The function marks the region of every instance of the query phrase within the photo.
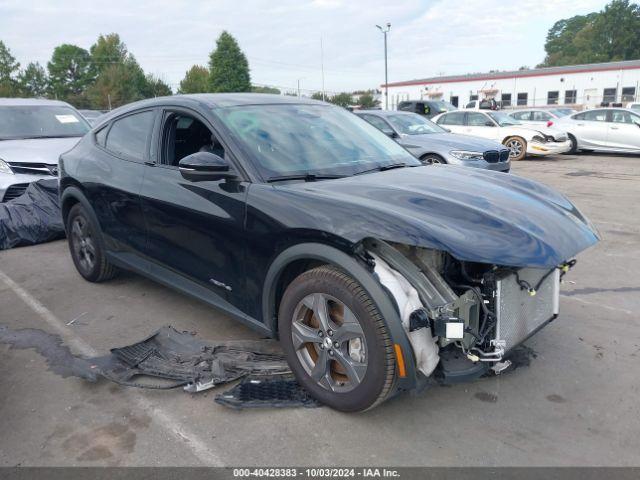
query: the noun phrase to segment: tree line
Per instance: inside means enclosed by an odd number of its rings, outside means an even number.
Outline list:
[[[544,62],[539,67],[559,66],[592,63],[640,59],[640,6],[628,0],[613,0],[601,11],[560,20],[551,27],[546,38],[545,48],[546,56]]]
[[[100,35],[94,44],[87,50],[77,45],[63,44],[54,48],[51,58],[44,67],[37,62],[32,62],[22,69],[6,45],[0,39],[0,97],[45,97],[66,101],[79,108],[104,109],[113,108],[134,101],[151,97],[172,94],[171,89],[165,82],[151,74],[146,74],[116,32],[105,35]]]

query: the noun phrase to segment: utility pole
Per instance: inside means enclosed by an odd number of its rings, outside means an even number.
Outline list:
[[[323,44],[322,35],[320,38],[321,58],[321,67],[322,87],[322,100],[325,101],[325,84],[324,73],[323,52]]]
[[[375,26],[383,33],[384,37],[384,53],[385,75],[385,109],[388,110],[388,74],[387,51],[387,33],[390,31],[391,25],[388,21],[385,28],[384,28],[379,25]]]

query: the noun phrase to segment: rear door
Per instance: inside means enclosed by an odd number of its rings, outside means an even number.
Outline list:
[[[456,111],[445,114],[437,119],[436,123],[446,128],[454,133],[465,133],[465,129],[464,122],[465,112],[460,111]]]
[[[148,158],[148,149],[156,113],[155,108],[133,112],[118,118],[94,134],[97,147],[92,162],[84,162],[81,166],[85,180],[86,193],[93,206],[109,249],[120,252],[134,251],[143,252],[146,242],[146,233],[139,194],[144,175],[145,162]]]
[[[612,110],[610,114],[608,125],[607,147],[623,151],[640,151],[640,116],[629,111],[619,110]]]
[[[572,131],[578,140],[580,148],[587,148],[602,149],[607,147],[607,138],[609,127],[607,122],[608,110],[598,109],[596,110],[588,110],[575,115],[572,117],[575,123]]]
[[[141,189],[141,199],[148,232],[147,256],[159,266],[167,268],[201,285],[238,307],[242,305],[244,286],[244,251],[246,244],[244,236],[244,222],[248,184],[240,179],[193,181],[184,178],[178,168],[178,163],[182,158],[199,151],[209,151],[227,160],[235,171],[234,162],[207,119],[194,110],[178,107],[166,107],[162,109],[153,140],[152,154]]]

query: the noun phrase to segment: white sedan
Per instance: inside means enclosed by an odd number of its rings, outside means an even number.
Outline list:
[[[512,161],[522,160],[526,155],[547,155],[565,153],[571,149],[571,143],[568,138],[566,132],[544,126],[538,127],[527,127],[503,112],[491,111],[455,111],[438,115],[431,120],[455,133],[477,136],[498,141],[510,149],[510,157]]]
[[[566,107],[557,107],[559,108],[547,109],[525,109],[508,112],[507,114],[522,124],[532,126],[537,128],[541,126],[552,127],[556,121],[558,119],[577,112],[576,110]]]
[[[579,150],[602,151],[624,153],[640,153],[640,114],[628,109],[618,108],[600,108],[581,112],[559,119],[555,124],[567,131],[572,145],[571,152]]]

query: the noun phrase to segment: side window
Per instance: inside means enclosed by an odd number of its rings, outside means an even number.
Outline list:
[[[522,121],[529,121],[531,118],[531,112],[526,111],[524,112],[518,112],[514,113],[511,115],[514,119]]]
[[[95,134],[95,140],[97,144],[103,147],[105,147],[106,143],[106,138],[108,130],[108,125],[107,125],[97,132]]]
[[[437,123],[443,125],[464,125],[464,112],[453,112],[443,116],[438,119]]]
[[[400,103],[398,106],[398,110],[407,111],[412,111],[414,110],[412,102],[400,102]]]
[[[362,115],[363,118],[369,123],[378,129],[386,134],[391,134],[395,131],[388,125],[386,121],[376,116],[372,115]]]
[[[582,120],[593,121],[605,122],[607,115],[607,110],[590,110],[580,114]]]
[[[105,148],[115,154],[135,161],[142,162],[145,157],[145,151],[148,139],[152,129],[154,117],[154,112],[150,111],[143,112],[130,115],[115,121],[109,131],[106,141]]]
[[[475,112],[469,112],[467,115],[467,126],[485,126],[489,120],[484,114]]]
[[[627,124],[640,123],[640,117],[634,115],[629,112],[621,111],[612,111],[612,117],[611,121],[614,123],[625,123]]]
[[[209,152],[224,158],[225,154],[224,149],[217,139],[212,133],[207,126],[193,116],[187,114],[174,112],[166,112],[162,133],[161,163],[172,166],[177,167],[181,159],[196,152]]]
[[[533,111],[535,112],[532,112],[533,117],[533,121],[547,121],[552,119],[551,115],[545,112],[537,111]]]

